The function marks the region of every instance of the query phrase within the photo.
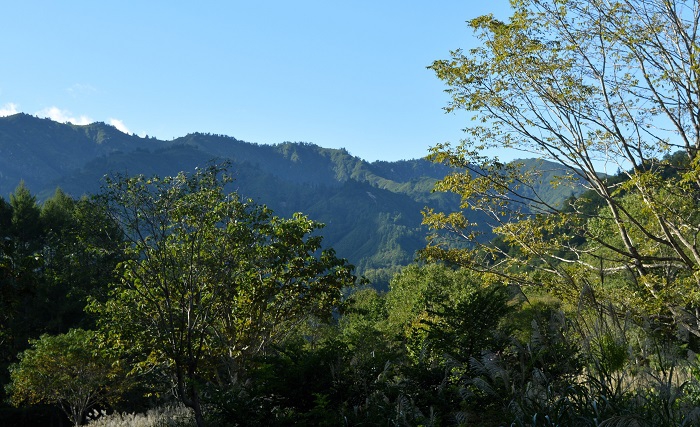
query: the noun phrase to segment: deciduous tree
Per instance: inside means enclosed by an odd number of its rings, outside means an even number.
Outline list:
[[[79,329],[72,329],[68,333],[54,336],[44,334],[37,340],[31,341],[31,347],[19,355],[19,362],[10,367],[11,383],[8,388],[12,403],[16,405],[44,403],[59,405],[76,427],[82,423],[85,413],[95,405],[119,394],[119,384],[123,384],[120,376],[121,368],[115,357],[105,347],[100,345],[100,340],[96,332]]]
[[[700,28],[700,3],[696,0],[512,0],[513,14],[507,23],[486,15],[468,22],[483,44],[469,51],[455,50],[450,59],[435,61],[431,67],[447,85],[451,98],[447,111],[463,109],[472,113],[475,124],[466,129],[466,138],[460,145],[440,144],[432,149],[431,159],[454,166],[455,172],[444,179],[436,189],[457,192],[462,198],[462,213],[426,212],[425,223],[437,230],[447,230],[480,249],[470,250],[441,246],[439,237],[426,249],[425,256],[448,260],[502,276],[505,280],[523,285],[547,285],[572,299],[605,288],[606,279],[617,274],[626,294],[657,301],[664,311],[694,334],[700,335],[700,325],[697,310],[700,306],[700,222],[697,214],[700,197],[700,71],[698,36]],[[537,174],[523,174],[515,164],[505,165],[484,149],[519,149],[527,155],[557,162],[567,167],[558,184],[576,182],[585,186],[600,203],[601,210],[584,209],[585,201],[573,199],[567,207],[548,204],[536,191]],[[483,244],[464,212],[470,208],[487,214],[493,231],[505,245]],[[624,182],[609,180],[603,172],[623,170]]]
[[[189,175],[184,173],[164,178],[141,176],[110,181],[103,195],[104,202],[127,236],[131,259],[121,265],[121,279],[115,286],[109,301],[97,307],[103,315],[103,324],[122,345],[141,351],[143,365],[157,365],[171,376],[177,397],[194,411],[198,425],[204,424],[199,387],[203,382],[224,381],[227,373],[233,377],[242,361],[265,350],[268,345],[289,331],[299,322],[313,315],[328,317],[341,300],[341,289],[354,283],[352,267],[329,250],[321,250],[321,236],[314,234],[321,225],[299,214],[290,219],[277,218],[266,207],[242,200],[236,193],[227,193],[224,188],[227,179],[219,166],[212,166]]]

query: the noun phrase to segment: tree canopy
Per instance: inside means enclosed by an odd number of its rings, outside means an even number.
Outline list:
[[[18,405],[22,403],[46,403],[59,405],[75,426],[81,425],[87,410],[100,403],[106,403],[110,397],[118,396],[119,385],[121,381],[120,373],[122,369],[114,355],[100,343],[100,337],[96,332],[79,329],[73,329],[66,333],[53,336],[44,334],[38,339],[31,342],[32,347],[20,354],[18,363],[10,367],[12,382],[8,388],[13,404]]]
[[[700,335],[695,307],[699,307],[700,272],[700,222],[697,214],[700,191],[700,88],[697,35],[700,21],[700,4],[693,0],[513,0],[514,13],[507,23],[485,15],[468,22],[483,43],[471,51],[454,50],[450,59],[435,61],[431,67],[447,85],[451,99],[447,111],[462,109],[470,112],[476,123],[466,129],[466,137],[459,145],[441,144],[432,149],[431,158],[455,168],[436,188],[460,194],[463,212],[450,213],[427,211],[424,222],[436,230],[447,230],[472,244],[473,251],[444,246],[438,236],[424,253],[430,258],[444,259],[496,274],[521,285],[546,285],[569,298],[578,298],[583,292],[618,287],[618,301],[630,307],[653,304],[692,333]],[[562,186],[575,179],[583,183],[601,208],[592,211],[585,199],[572,199],[562,206],[549,203],[534,191],[538,178],[488,156],[486,149],[516,149],[566,166],[557,183]],[[485,213],[501,244],[482,244],[463,211],[471,209]],[[610,179],[609,168],[621,171],[620,179]]]
[[[277,218],[267,208],[241,199],[237,194],[224,192],[227,177],[219,166],[210,166],[191,175],[182,173],[173,177],[147,177],[120,178],[109,182],[103,197],[115,221],[123,228],[131,258],[121,265],[121,278],[110,294],[111,300],[95,307],[103,316],[103,327],[131,351],[139,351],[141,366],[161,366],[171,376],[178,399],[194,410],[199,426],[203,423],[199,386],[208,382],[232,380],[243,361],[263,351],[273,342],[294,329],[295,325],[313,316],[328,318],[341,301],[341,290],[354,284],[353,268],[331,250],[321,250],[321,237],[313,233],[322,226],[298,213],[291,219]]]

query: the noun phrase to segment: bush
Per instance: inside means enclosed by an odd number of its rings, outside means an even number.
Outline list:
[[[127,413],[115,413],[108,415],[103,412],[95,410],[89,415],[93,419],[87,424],[91,427],[182,427],[194,425],[194,418],[192,412],[183,405],[165,405],[147,411],[145,414]]]

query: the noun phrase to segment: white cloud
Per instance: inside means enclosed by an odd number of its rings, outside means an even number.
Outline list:
[[[114,118],[110,118],[109,121],[110,124],[115,127],[120,131],[126,134],[132,134],[132,132],[124,125],[123,121]]]
[[[64,110],[62,110],[54,106],[49,108],[44,109],[36,113],[37,116],[43,117],[47,117],[55,121],[62,123],[68,122],[77,125],[85,125],[89,124],[94,121],[88,117],[84,115],[77,117],[73,117],[71,112]]]
[[[11,103],[7,103],[0,107],[0,117],[3,117],[16,114],[19,112],[17,104]]]

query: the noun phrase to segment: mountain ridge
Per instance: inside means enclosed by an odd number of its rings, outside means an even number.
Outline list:
[[[396,162],[377,161],[370,163],[351,155],[346,149],[328,149],[311,143],[288,142],[272,145],[249,143],[229,136],[196,132],[168,141],[125,134],[110,125],[99,122],[86,125],[64,124],[23,114],[0,118],[0,196],[7,197],[21,180],[40,200],[48,198],[58,186],[73,198],[98,192],[104,176],[110,174],[173,175],[181,171],[189,172],[212,161],[228,161],[234,179],[233,188],[242,196],[267,205],[281,217],[300,212],[327,225],[322,231],[325,243],[358,267],[360,273],[374,273],[379,282],[392,271],[413,261],[416,251],[424,246],[427,231],[421,224],[421,210],[427,207],[448,211],[460,209],[456,195],[432,192],[433,184],[450,172],[448,167],[422,159],[404,160]]]

